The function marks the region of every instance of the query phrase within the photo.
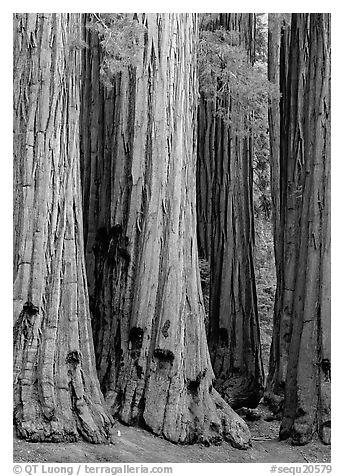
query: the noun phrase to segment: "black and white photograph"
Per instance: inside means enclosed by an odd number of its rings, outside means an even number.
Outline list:
[[[176,463],[265,463],[263,471],[249,474],[306,473],[333,474],[331,460],[331,191],[331,13],[79,13],[12,13],[13,29],[13,208],[13,407],[6,410],[13,413],[13,474],[114,474],[125,473],[198,474],[195,464],[178,469]],[[242,474],[239,468],[230,465],[218,474]],[[222,3],[222,10],[240,9],[240,5]],[[112,9],[130,9],[128,4],[113,4]],[[251,10],[261,10],[258,2]]]

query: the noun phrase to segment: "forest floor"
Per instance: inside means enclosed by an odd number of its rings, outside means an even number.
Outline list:
[[[95,445],[80,441],[76,443],[31,443],[14,438],[14,446],[13,461],[17,463],[29,462],[52,463],[192,463],[322,463],[330,462],[331,454],[330,446],[326,446],[317,441],[311,443],[305,446],[292,446],[289,441],[278,441],[279,420],[266,421],[271,414],[265,407],[260,405],[252,415],[260,418],[254,421],[247,421],[252,435],[252,447],[246,450],[233,449],[227,442],[219,446],[206,447],[201,445],[175,445],[142,429],[125,426],[119,423],[116,424],[115,435],[119,430],[121,435],[117,437],[114,445]],[[252,418],[251,411],[248,419]]]

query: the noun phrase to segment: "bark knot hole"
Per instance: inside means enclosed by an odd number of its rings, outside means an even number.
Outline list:
[[[171,351],[167,349],[156,348],[153,353],[153,356],[160,360],[164,362],[168,362],[172,363],[175,357],[172,351]]]
[[[39,308],[31,303],[32,302],[28,301],[24,305],[22,310],[14,327],[14,339],[16,340],[21,333],[26,341],[33,337],[33,333],[35,316],[37,316],[39,312]]]
[[[116,239],[120,236],[122,235],[123,229],[121,224],[117,224],[113,226],[112,226],[110,230],[110,236],[112,239]]]
[[[24,304],[23,309],[24,313],[25,313],[30,316],[33,316],[38,314],[39,312],[39,308],[32,303],[33,302],[28,301]]]
[[[162,328],[162,333],[165,338],[169,337],[168,336],[168,330],[170,327],[170,320],[166,320]]]
[[[196,396],[198,395],[198,391],[202,380],[205,376],[207,372],[207,368],[205,368],[201,373],[200,371],[195,380],[192,380],[188,379],[187,382],[187,389],[189,394],[195,397]]]
[[[81,355],[79,351],[72,351],[67,354],[66,362],[76,367],[77,365],[81,363]]]
[[[323,359],[321,362],[321,368],[324,373],[325,379],[325,381],[330,381],[331,379],[331,363],[329,359]]]
[[[132,327],[129,333],[129,341],[131,344],[131,349],[134,350],[139,350],[142,348],[143,338],[143,329],[139,327]]]
[[[307,413],[303,408],[299,407],[296,412],[296,417],[299,418],[305,416]]]

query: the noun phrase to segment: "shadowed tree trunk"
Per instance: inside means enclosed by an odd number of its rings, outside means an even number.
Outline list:
[[[280,98],[276,95],[272,94],[269,101],[268,115],[269,127],[270,151],[270,174],[271,186],[272,208],[272,218],[274,230],[274,240],[275,262],[279,263],[278,254],[278,248],[280,241],[280,226],[279,222],[280,218],[280,162],[279,158],[280,144]],[[280,14],[269,13],[268,20],[268,79],[279,88],[280,82],[280,76],[279,72],[280,64],[280,48],[282,23]]]
[[[276,304],[278,312],[275,316],[269,380],[272,392],[285,397],[283,419],[280,431],[281,438],[292,436],[294,444],[306,444],[316,432],[324,443],[330,443],[330,231],[330,31],[330,19],[328,14],[293,14],[290,37],[283,36],[281,46],[281,134],[280,138],[281,210],[281,247]]]
[[[83,112],[89,121],[83,135],[83,151],[85,163],[83,172],[84,196],[89,196],[84,214],[87,225],[87,239],[86,256],[93,317],[98,373],[107,402],[114,414],[127,424],[140,424],[174,442],[217,441],[224,438],[240,449],[248,446],[250,436],[247,426],[221,398],[212,385],[214,377],[207,346],[204,324],[204,309],[199,277],[196,236],[196,169],[195,142],[197,94],[196,59],[197,22],[195,14],[147,14],[137,18],[145,25],[144,44],[136,65],[117,75],[113,92],[105,91],[99,81],[99,48],[92,34],[88,39],[90,46],[86,56],[89,82],[85,84]]]
[[[289,197],[289,205],[286,204],[287,196],[281,189],[281,171],[286,174],[286,161],[281,162],[281,156],[287,157],[286,144],[286,138],[287,116],[286,112],[288,96],[287,85],[288,63],[290,44],[290,14],[269,14],[268,53],[268,79],[280,89],[281,98],[272,96],[269,106],[270,167],[271,173],[272,218],[274,231],[274,246],[277,282],[275,299],[273,333],[270,355],[269,368],[269,374],[267,380],[266,399],[276,411],[280,410],[283,402],[290,341],[291,311],[290,300],[292,296],[289,291],[292,287],[290,279],[294,271],[288,269],[295,264],[293,259],[288,259],[286,266],[282,267],[284,252],[288,257],[295,253],[295,227],[287,224],[287,220],[291,218],[291,210],[295,208],[295,194]],[[289,214],[285,213],[289,208]]]
[[[214,101],[207,99],[205,95],[201,92],[200,96],[198,110],[198,125],[197,129],[198,133],[197,144],[197,231],[198,253],[200,258],[210,262],[212,247],[212,214],[213,192],[213,180],[215,164],[215,159],[214,146],[216,134],[216,126],[218,123],[216,116],[216,109]]]
[[[81,194],[79,168],[80,52],[77,48],[81,25],[81,14],[19,14],[14,16],[14,271],[14,416],[18,435],[34,441],[75,441],[80,435],[90,442],[98,443],[106,440],[112,418],[105,412],[96,372],[87,293],[82,227]]]
[[[198,235],[200,256],[209,260],[211,265],[209,331],[208,339],[216,381],[215,386],[220,393],[233,407],[248,406],[255,407],[261,398],[263,390],[263,377],[253,258],[254,232],[253,222],[252,171],[253,145],[251,137],[243,137],[243,125],[245,117],[234,97],[225,104],[218,100],[216,104],[202,94],[199,106],[197,182],[198,182]],[[239,33],[239,38],[245,45],[248,55],[248,62],[254,59],[254,14],[219,14],[207,28],[213,30],[222,28]],[[218,116],[217,109],[227,107],[240,122],[230,125]]]

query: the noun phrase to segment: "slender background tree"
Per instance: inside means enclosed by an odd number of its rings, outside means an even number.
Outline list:
[[[294,230],[293,226],[287,226],[286,222],[288,215],[294,209],[294,205],[288,208],[286,204],[286,196],[281,189],[281,171],[285,166],[281,159],[285,145],[287,121],[286,107],[288,99],[287,81],[288,67],[288,59],[290,47],[290,14],[273,14],[269,14],[268,59],[268,79],[277,86],[280,92],[280,96],[270,97],[269,110],[270,166],[271,174],[272,218],[274,232],[274,246],[277,282],[274,311],[274,321],[272,342],[270,353],[269,374],[267,379],[266,400],[276,411],[280,410],[284,397],[285,384],[289,352],[291,320],[290,290],[293,286],[290,282],[290,277],[294,274],[292,269],[290,273],[287,268],[295,266],[295,260],[290,259],[282,269],[282,264],[284,253],[293,254],[295,250]],[[295,201],[295,194],[289,198]],[[287,157],[284,151],[284,158]]]

